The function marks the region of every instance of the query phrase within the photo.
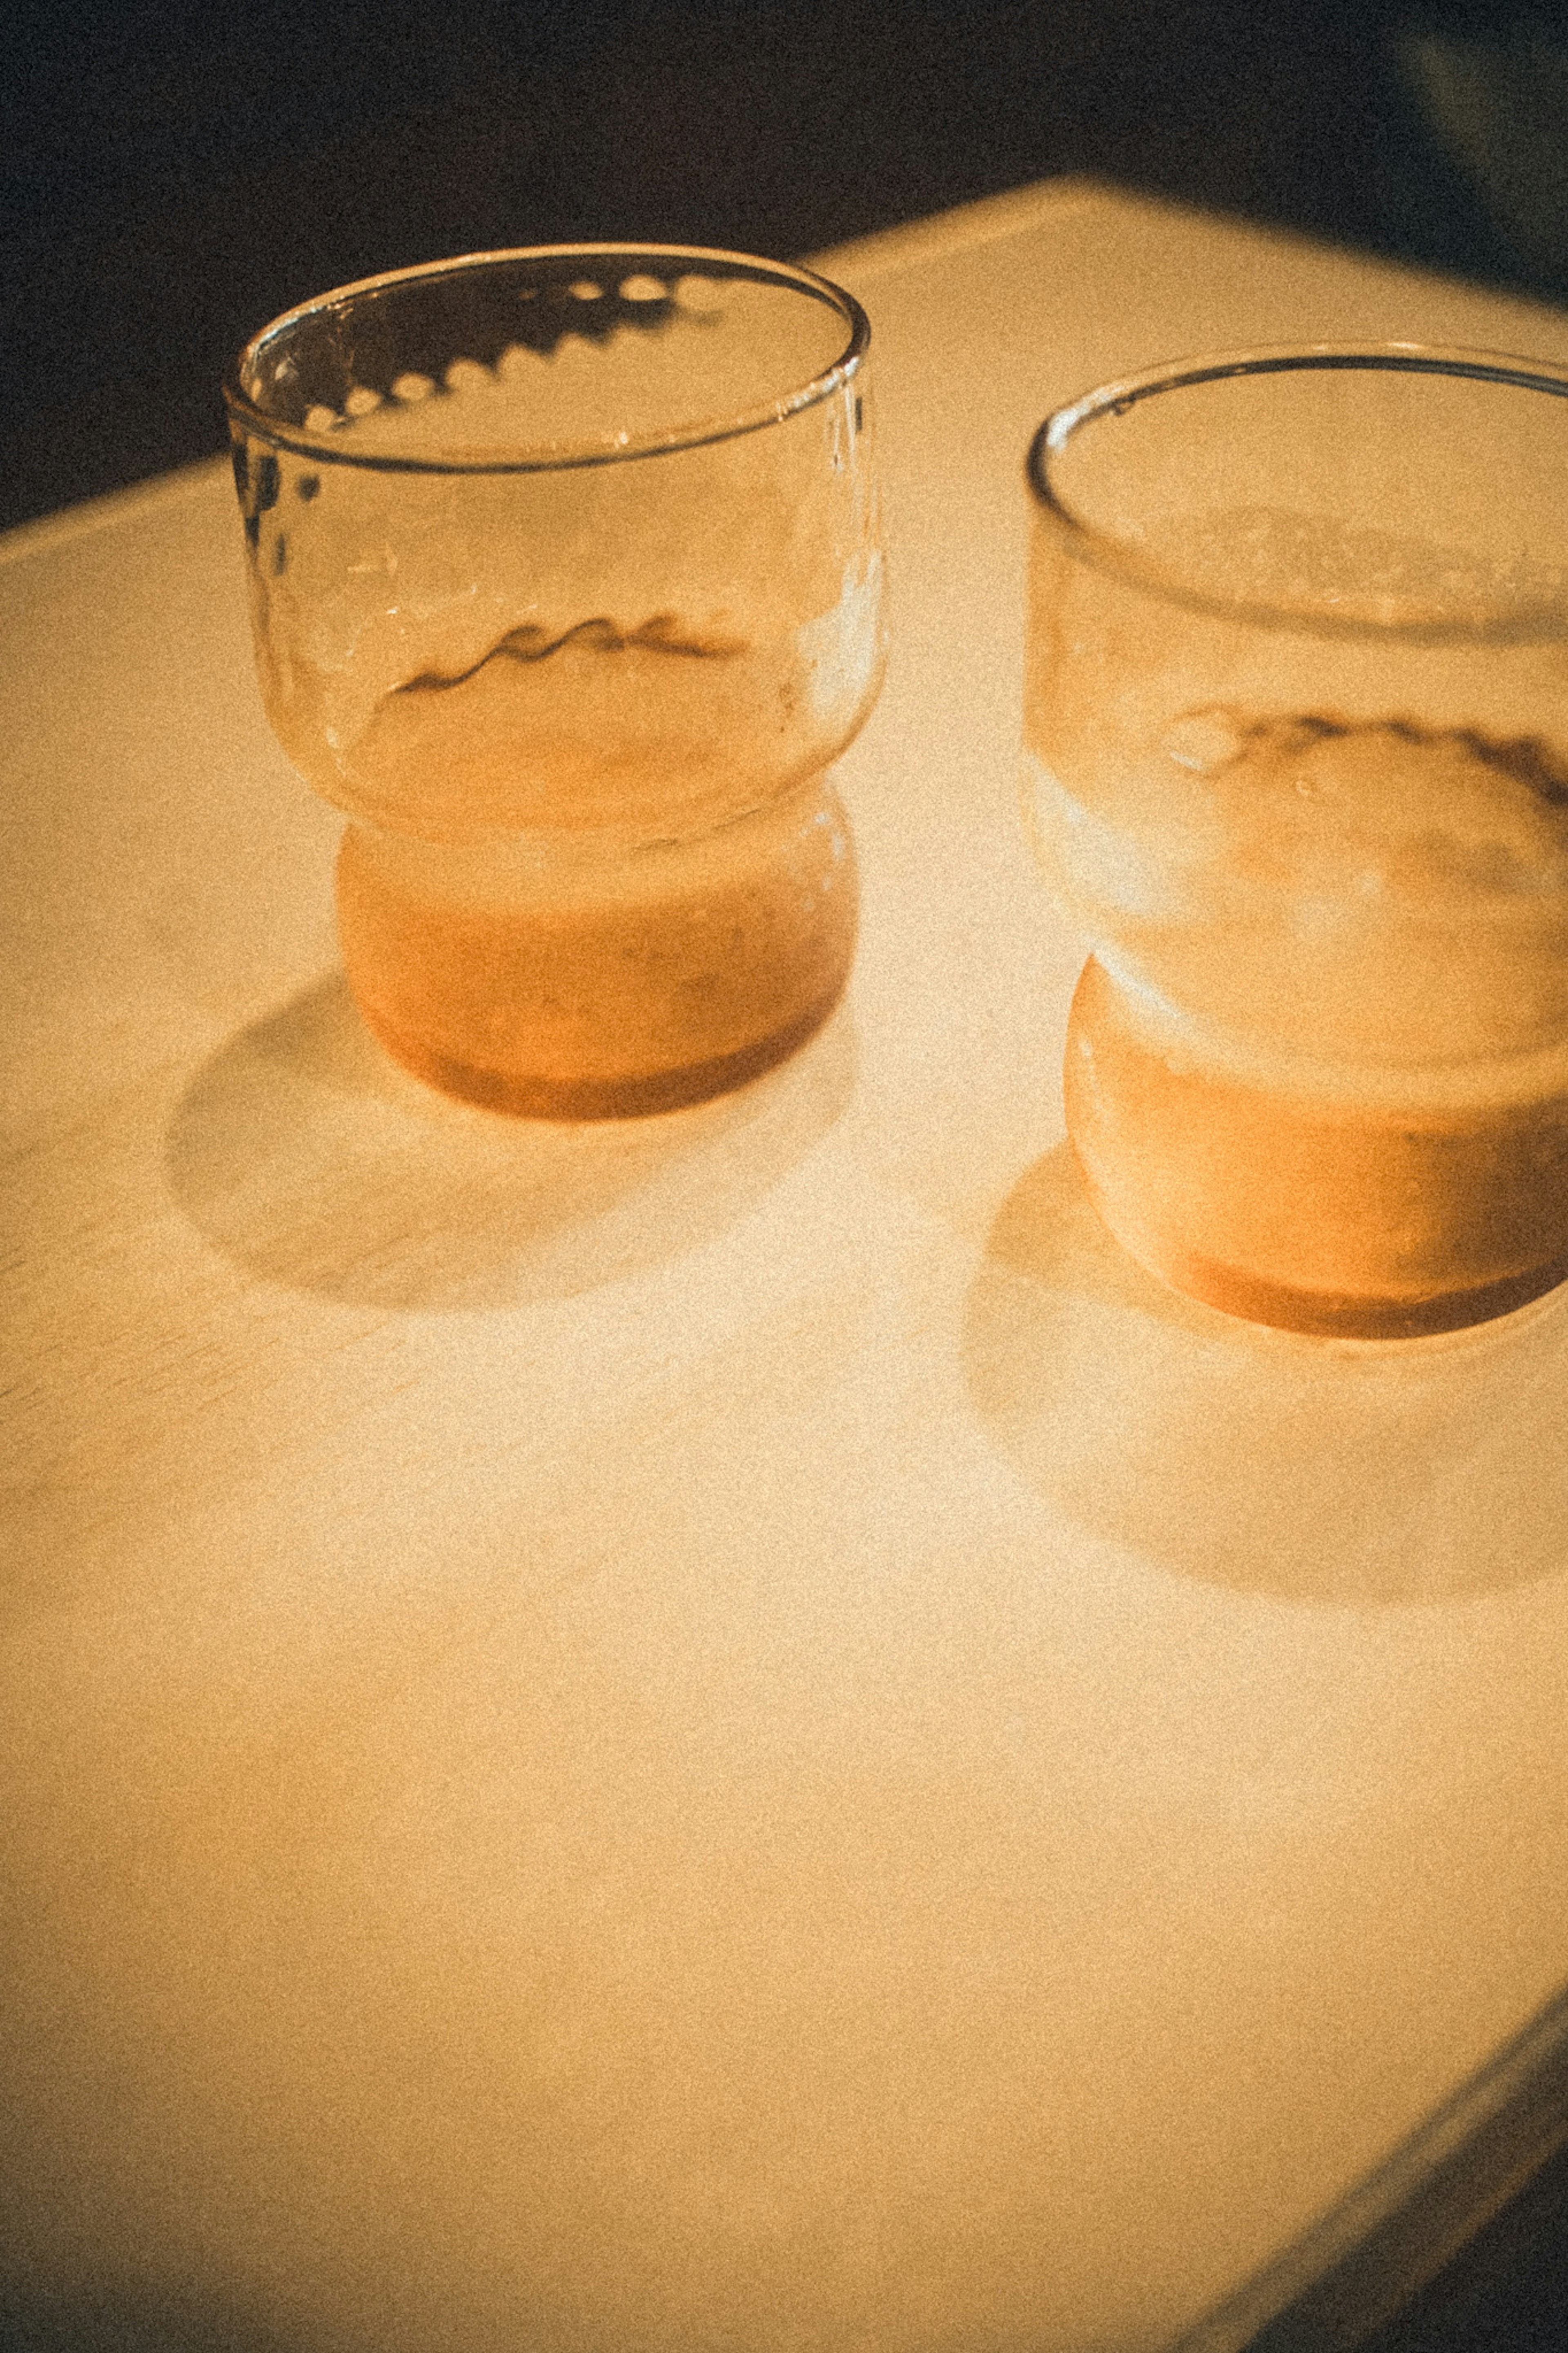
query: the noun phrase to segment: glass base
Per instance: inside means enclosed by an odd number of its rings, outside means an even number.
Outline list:
[[[758,1078],[798,1050],[826,1021],[842,994],[842,983],[830,997],[773,1035],[739,1052],[678,1068],[606,1080],[571,1080],[478,1067],[433,1052],[420,1040],[403,1038],[382,1027],[376,1016],[361,1006],[362,1018],[393,1058],[426,1083],[456,1098],[515,1116],[569,1122],[648,1116],[708,1100]]]
[[[566,854],[555,864],[538,844],[438,845],[349,828],[338,861],[339,923],[350,986],[366,1025],[399,1062],[444,1092],[515,1115],[573,1121],[641,1116],[700,1101],[745,1083],[795,1051],[827,1018],[847,982],[857,932],[857,882],[848,826],[837,797],[819,776],[773,805],[695,841],[658,845],[614,858]]]
[[[1269,1089],[1204,1057],[1195,1037],[1121,987],[1091,958],[1079,979],[1069,1022],[1065,1077],[1068,1135],[1102,1222],[1136,1261],[1180,1292],[1243,1319],[1309,1334],[1373,1339],[1423,1336],[1487,1321],[1550,1291],[1568,1275],[1568,1090],[1439,1106],[1311,1094],[1287,1075]]]

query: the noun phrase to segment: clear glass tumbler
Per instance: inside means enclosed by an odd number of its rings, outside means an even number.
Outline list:
[[[1065,1064],[1068,1131],[1102,1219],[1134,1257],[1179,1289],[1246,1318],[1308,1332],[1387,1338],[1458,1328],[1522,1304],[1568,1273],[1568,373],[1497,355],[1392,345],[1248,352],[1183,363],[1093,392],[1047,421],[1029,454],[1034,519],[1024,797],[1037,850],[1091,950],[1073,1002]]]
[[[863,312],[849,296],[805,269],[707,249],[595,246],[480,255],[353,284],[287,313],[247,343],[226,385],[262,693],[275,734],[310,784],[350,816],[337,871],[340,929],[349,983],[366,1023],[397,1060],[448,1092],[524,1115],[584,1119],[661,1111],[737,1085],[790,1053],[821,1024],[843,991],[854,949],[857,895],[851,835],[826,770],[858,730],[879,691],[884,642]]]

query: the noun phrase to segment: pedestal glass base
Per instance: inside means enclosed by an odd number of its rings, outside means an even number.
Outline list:
[[[857,913],[856,871],[847,822],[837,796],[819,775],[775,804],[695,840],[655,845],[616,858],[535,841],[440,845],[349,828],[338,867],[339,924],[350,986],[367,1026],[397,1060],[432,1085],[468,1100],[520,1115],[572,1120],[635,1116],[675,1108],[740,1086],[795,1051],[826,1019],[843,991],[853,956]]]
[[[1205,1046],[1201,1032],[1118,983],[1092,958],[1079,979],[1070,1017],[1065,1076],[1068,1134],[1101,1219],[1132,1257],[1178,1290],[1241,1318],[1305,1333],[1386,1340],[1454,1330],[1513,1310],[1568,1277],[1568,1070],[1545,1058],[1466,1073],[1411,1074],[1405,1102],[1395,1073],[1333,1073],[1331,1085],[1285,1067],[1277,1084]]]

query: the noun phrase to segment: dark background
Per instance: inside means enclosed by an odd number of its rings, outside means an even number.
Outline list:
[[[12,0],[0,41],[0,527],[217,450],[224,440],[217,380],[239,342],[289,304],[361,274],[489,247],[595,237],[689,241],[793,256],[1054,173],[1079,171],[1568,301],[1568,0],[432,0],[416,14],[361,0],[264,0],[227,11],[183,0]],[[1568,2353],[1568,2160],[1560,2160],[1375,2342],[1378,2353]],[[0,2295],[0,2353],[215,2353],[239,2338],[195,2315],[34,2310]]]
[[[263,0],[227,9],[188,0],[10,0],[0,38],[0,207],[5,279],[0,351],[0,526],[220,448],[216,379],[237,343],[289,304],[362,274],[490,246],[620,237],[706,243],[790,256],[1035,178],[1079,169],[1542,292],[1568,286],[1568,0],[430,0],[416,13],[374,0]],[[1502,132],[1454,82],[1453,59],[1487,50],[1515,78]],[[1435,111],[1429,88],[1433,55],[1450,67]],[[1520,129],[1519,71],[1536,92]]]

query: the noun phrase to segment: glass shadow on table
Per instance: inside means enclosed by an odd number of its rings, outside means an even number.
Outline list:
[[[1078,1525],[1192,1577],[1297,1600],[1344,1606],[1430,1602],[1521,1585],[1568,1567],[1568,1460],[1560,1440],[1568,1414],[1568,1288],[1484,1325],[1431,1339],[1377,1343],[1313,1339],[1245,1323],[1176,1294],[1130,1260],[1100,1223],[1065,1143],[1026,1170],[995,1216],[969,1300],[963,1345],[968,1388],[986,1428],[1017,1472]]]
[[[808,1154],[841,1114],[853,1087],[856,1041],[845,1007],[793,1058],[735,1092],[677,1111],[635,1119],[564,1124],[513,1117],[451,1101],[402,1071],[367,1035],[339,972],[237,1033],[202,1067],[179,1103],[165,1140],[170,1187],[187,1215],[217,1248],[268,1281],[360,1305],[455,1312],[574,1296],[685,1254],[729,1227]]]

